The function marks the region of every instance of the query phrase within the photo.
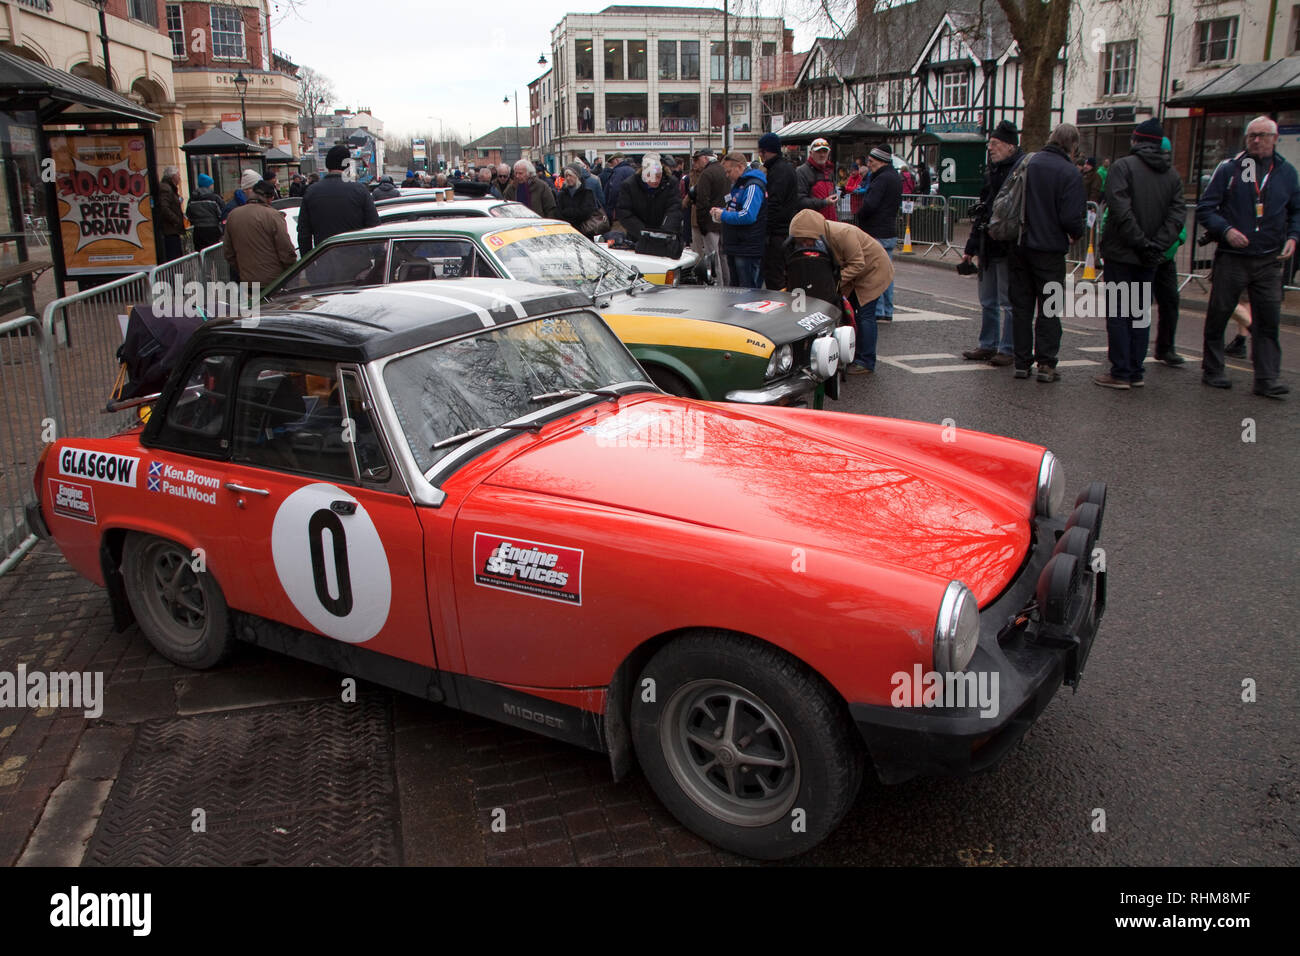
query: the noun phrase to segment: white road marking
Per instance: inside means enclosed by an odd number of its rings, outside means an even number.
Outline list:
[[[878,361],[915,374],[979,370],[997,371],[999,367],[990,365],[986,362],[975,362],[964,360],[959,364],[951,364],[916,366],[907,363],[914,361],[925,361],[937,359],[958,359],[958,356],[945,353],[932,353],[928,354],[891,356],[878,356]],[[1102,363],[1087,359],[1059,360],[1057,368],[1095,366]]]

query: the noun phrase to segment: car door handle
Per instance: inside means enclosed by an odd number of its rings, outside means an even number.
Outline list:
[[[357,506],[356,501],[342,500],[333,500],[330,505],[330,510],[337,514],[346,516],[355,514]]]
[[[269,496],[269,490],[250,487],[231,482],[228,482],[223,485],[228,490],[238,493],[246,493],[255,494],[263,496]]]

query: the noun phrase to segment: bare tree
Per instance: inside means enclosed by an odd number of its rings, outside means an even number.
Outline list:
[[[1024,102],[1023,123],[1021,133],[1022,146],[1027,150],[1036,150],[1046,143],[1050,130],[1052,99],[1055,83],[1055,71],[1061,51],[1067,43],[1071,0],[996,0],[1007,19],[1018,48],[1021,67],[1021,90]]]
[[[299,85],[299,92],[302,103],[302,115],[311,119],[314,126],[314,118],[323,107],[334,102],[336,95],[332,82],[328,76],[308,66],[300,66],[297,77]]]

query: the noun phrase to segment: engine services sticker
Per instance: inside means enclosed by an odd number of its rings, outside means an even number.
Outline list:
[[[52,509],[55,514],[94,524],[97,523],[93,493],[91,486],[50,477],[49,482],[51,494]]]
[[[475,584],[523,593],[533,596],[577,605],[581,605],[582,550],[516,538],[479,532],[474,537]]]

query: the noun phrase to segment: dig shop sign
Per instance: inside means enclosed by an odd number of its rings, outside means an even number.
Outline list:
[[[137,272],[157,264],[157,258],[146,144],[143,136],[137,133],[53,135],[49,143],[54,163],[65,272],[70,276]]]

